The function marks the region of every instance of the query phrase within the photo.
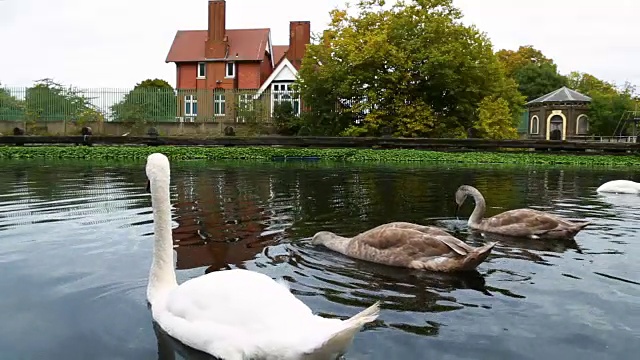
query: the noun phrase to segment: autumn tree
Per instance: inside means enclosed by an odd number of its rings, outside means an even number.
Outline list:
[[[552,65],[554,64],[553,60],[547,57],[539,50],[530,45],[523,46],[520,46],[517,51],[504,49],[497,51],[496,55],[505,68],[506,74],[507,76],[514,77],[516,72],[520,69],[528,65],[533,64],[541,65],[545,64]]]
[[[177,98],[174,89],[169,83],[164,80],[158,79],[147,79],[135,85],[134,89],[125,95],[124,99],[111,107],[115,121],[121,121],[129,124],[133,126],[144,126],[148,124],[160,121],[169,121],[175,119],[177,108]]]
[[[448,0],[431,0],[399,1],[388,7],[383,0],[360,0],[355,8],[337,9],[331,12],[331,21],[328,28],[316,43],[308,47],[299,75],[299,84],[303,101],[312,111],[302,120],[313,132],[331,135],[375,135],[390,134],[398,136],[463,137],[478,120],[477,107],[483,99],[489,96],[502,99],[508,104],[511,126],[516,122],[522,111],[523,97],[518,93],[516,83],[505,75],[503,68],[494,54],[489,39],[475,28],[463,25],[461,21],[462,13]]]
[[[473,125],[479,136],[483,138],[500,140],[501,139],[510,139],[517,138],[517,131],[512,121],[512,117],[508,102],[501,98],[489,96],[482,100],[478,107],[478,121]]]

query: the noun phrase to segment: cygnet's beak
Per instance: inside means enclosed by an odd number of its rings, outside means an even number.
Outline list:
[[[455,216],[458,221],[459,219],[458,214],[460,207],[460,205],[456,203],[456,207],[454,215]]]
[[[147,180],[146,191],[147,193],[151,193],[150,184],[150,180]]]

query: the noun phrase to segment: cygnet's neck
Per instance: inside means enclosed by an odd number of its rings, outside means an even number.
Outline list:
[[[333,234],[329,236],[322,240],[322,244],[329,249],[344,254],[346,254],[347,247],[351,239],[349,238],[343,237]]]
[[[177,286],[173,257],[173,243],[171,231],[171,215],[169,191],[169,181],[163,179],[151,183],[151,192],[154,226],[154,241],[153,258],[149,276],[149,280],[147,290],[147,300],[153,305],[155,300],[162,297],[165,293]]]
[[[474,209],[468,221],[469,224],[479,224],[482,222],[486,209],[486,205],[485,200],[481,193],[475,189],[471,188],[467,190],[467,194],[473,197],[475,205]]]

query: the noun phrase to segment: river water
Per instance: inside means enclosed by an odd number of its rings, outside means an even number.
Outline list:
[[[634,359],[640,350],[640,195],[596,195],[597,185],[612,179],[640,180],[640,171],[597,168],[430,165],[366,165],[317,163],[175,162],[172,168],[172,202],[179,282],[209,272],[227,268],[247,268],[287,279],[294,293],[319,314],[348,318],[379,298],[384,305],[378,321],[369,325],[356,338],[346,359]],[[191,353],[155,330],[144,298],[153,240],[152,216],[143,163],[30,161],[0,161],[0,359],[184,359]],[[488,216],[511,208],[532,207],[574,218],[593,220],[593,224],[570,241],[503,240],[474,274],[448,275],[412,271],[357,261],[308,244],[309,239],[317,230],[328,230],[349,236],[388,221],[407,221],[442,226],[473,246],[485,241],[469,232],[464,221],[473,208],[471,200],[463,207],[459,220],[454,217],[454,192],[460,184],[471,184],[483,192],[488,204]]]

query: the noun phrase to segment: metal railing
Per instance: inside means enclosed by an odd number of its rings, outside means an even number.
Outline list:
[[[255,90],[212,90],[190,89],[183,90],[161,89],[124,89],[102,88],[81,89],[70,87],[66,88],[40,85],[29,87],[0,87],[0,121],[13,121],[17,122],[30,121],[82,121],[133,122],[137,121],[160,122],[188,122],[197,121],[202,122],[235,119],[246,121],[253,119],[270,119],[274,105],[284,102],[291,103],[293,111],[298,114],[302,113],[299,94],[287,91],[272,92],[267,90],[260,94]]]

